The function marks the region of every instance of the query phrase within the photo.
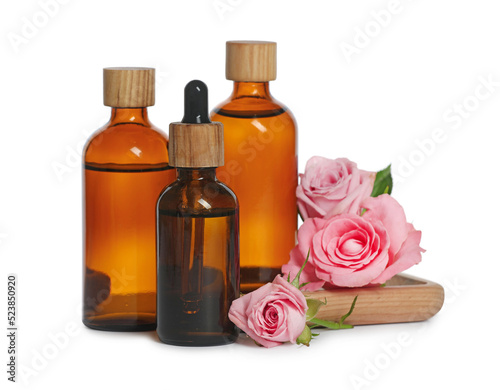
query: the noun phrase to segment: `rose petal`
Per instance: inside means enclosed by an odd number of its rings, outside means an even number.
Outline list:
[[[373,221],[365,220],[361,217],[351,214],[344,214],[332,218],[328,221],[328,225],[324,228],[323,232],[326,237],[325,240],[331,237],[331,242],[336,242],[337,248],[328,247],[330,262],[324,262],[325,253],[320,257],[315,255],[312,259],[312,264],[315,268],[317,278],[330,284],[341,287],[358,287],[363,286],[369,283],[383,272],[389,260],[388,250],[390,244],[388,235],[380,221]],[[339,250],[338,245],[338,236],[349,234],[357,235],[361,234],[366,235],[367,239],[371,243],[369,251],[363,251],[361,256],[353,257],[349,260],[344,256],[340,258],[337,254]]]
[[[298,245],[291,250],[290,255],[290,259],[288,263],[282,266],[282,271],[285,276],[290,276],[290,280],[293,280],[306,260],[307,255],[312,246],[313,235],[325,225],[326,221],[318,218],[311,218],[304,221],[298,232]],[[300,283],[310,283],[305,286],[304,290],[309,291],[315,291],[323,287],[324,281],[318,279],[314,271],[314,267],[308,262],[301,274],[300,279]]]
[[[340,158],[333,160],[318,156],[314,156],[306,162],[305,172],[300,177],[300,183],[296,191],[298,207],[303,218],[326,217],[326,218],[346,212],[353,213],[360,213],[360,203],[371,194],[375,178],[375,172],[359,170],[354,162],[344,158]]]
[[[248,320],[248,314],[251,314],[253,306],[254,306],[259,302],[259,298],[263,295],[267,295],[272,291],[272,287],[271,283],[268,283],[259,289],[259,295],[255,294],[247,294],[233,301],[229,311],[229,319],[239,328],[255,341],[267,348],[280,345],[282,343],[267,340],[262,338],[249,327]]]
[[[407,229],[405,227],[406,223],[406,217],[403,209],[399,203],[391,196],[387,194],[384,194],[374,198],[369,198],[362,202],[362,207],[368,210],[363,214],[363,218],[371,220],[380,220],[383,224],[389,235],[391,242],[389,252],[391,259],[399,251],[403,242],[407,239],[408,233]]]
[[[426,251],[420,247],[421,235],[421,231],[416,231],[411,223],[407,223],[408,235],[407,239],[403,244],[399,252],[396,254],[392,264],[387,267],[377,278],[373,280],[373,283],[384,283],[397,274],[406,270],[412,266],[419,263],[422,258],[422,252]]]
[[[278,275],[273,281],[250,293],[234,301],[229,311],[229,318],[249,336],[261,345],[267,347],[273,347],[287,341],[294,342],[304,329],[307,309],[307,302],[302,292],[293,286]]]
[[[305,219],[309,218],[322,217],[325,215],[325,211],[322,209],[311,200],[311,198],[305,195],[303,187],[299,186],[296,188],[297,203],[301,216]]]

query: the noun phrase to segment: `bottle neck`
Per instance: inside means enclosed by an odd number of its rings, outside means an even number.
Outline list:
[[[272,96],[269,90],[269,82],[242,82],[234,81],[233,92],[230,99],[236,99],[244,97],[249,97],[267,99],[271,100]]]
[[[212,181],[216,180],[216,176],[215,167],[211,167],[209,168],[177,168],[177,176],[178,180],[183,181],[208,180],[212,180]]]
[[[138,108],[119,108],[113,107],[112,109],[110,122],[111,124],[126,123],[134,123],[146,125],[151,125],[149,121],[147,109],[146,107]]]

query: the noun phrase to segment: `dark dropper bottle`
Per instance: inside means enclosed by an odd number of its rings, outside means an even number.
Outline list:
[[[208,116],[208,89],[202,81],[194,80],[185,86],[185,113],[182,122],[170,124],[169,133],[171,137],[169,147],[170,165],[177,169],[177,180],[165,189],[158,200],[157,211],[157,294],[157,332],[161,341],[176,345],[202,346],[226,344],[235,341],[239,332],[227,317],[231,302],[239,296],[239,253],[238,206],[235,194],[224,184],[216,179],[215,167],[223,165],[223,127],[221,123],[211,122]]]

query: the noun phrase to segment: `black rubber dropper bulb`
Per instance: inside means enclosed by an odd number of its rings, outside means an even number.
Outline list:
[[[205,83],[199,80],[192,80],[185,86],[184,93],[184,116],[181,123],[191,123],[195,124],[204,123],[211,123],[208,113],[208,89]]]

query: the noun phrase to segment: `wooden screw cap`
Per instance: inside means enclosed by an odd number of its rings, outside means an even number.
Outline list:
[[[203,123],[197,124],[177,122],[169,125],[169,165],[174,167],[189,168],[218,167],[224,165],[223,130],[223,126],[221,122]]]
[[[174,167],[189,168],[218,167],[224,165],[223,125],[219,122],[211,122],[208,113],[208,88],[201,80],[193,80],[187,84],[184,90],[184,116],[181,122],[171,123],[169,127],[169,164]]]
[[[146,107],[155,105],[155,68],[125,67],[116,67],[114,68],[104,68],[103,72],[104,88],[104,106],[123,108]]]
[[[260,41],[228,41],[226,44],[226,79],[241,82],[266,82],[276,79],[277,47],[276,42]]]

